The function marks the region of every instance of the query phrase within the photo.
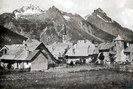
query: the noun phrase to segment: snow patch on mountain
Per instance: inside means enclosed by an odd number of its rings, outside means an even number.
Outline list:
[[[70,21],[70,17],[65,15],[62,17],[66,18],[64,19],[68,21],[69,19]]]
[[[37,7],[31,4],[32,5],[26,6],[24,6],[20,9],[18,9],[12,12],[14,13],[16,18],[18,18],[22,16],[29,15],[38,14],[36,15],[46,12],[42,10],[37,6]]]
[[[90,15],[89,13],[87,16],[83,16],[83,17],[86,21]]]
[[[104,21],[108,23],[112,23],[114,21],[111,21],[113,20],[109,21],[103,18],[99,15],[97,13],[97,17],[98,17]]]

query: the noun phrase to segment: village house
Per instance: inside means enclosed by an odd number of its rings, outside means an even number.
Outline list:
[[[114,62],[115,58],[114,57],[116,53],[114,50],[115,50],[115,43],[113,42],[109,43],[103,43],[99,44],[98,49],[99,49],[98,62],[100,64],[112,64]],[[102,57],[100,60],[100,56],[104,56],[102,60]]]
[[[130,64],[133,60],[133,44],[130,44],[129,47],[127,47],[124,51],[124,52],[126,56],[126,61],[130,62]]]
[[[80,40],[70,48],[66,53],[64,57],[66,61],[66,63],[70,64],[72,61],[75,65],[77,62],[81,63],[79,62],[84,63],[88,63],[92,61],[92,57],[91,59],[92,56],[91,55],[95,54],[95,44],[94,44],[91,42],[87,40]]]
[[[2,55],[0,58],[1,62],[1,65],[9,67],[13,66],[12,67],[15,69],[20,69],[31,68],[31,71],[37,71],[42,70],[40,71],[48,69],[50,64],[54,64],[58,63],[58,62],[49,51],[45,46],[44,44],[36,40],[32,39],[28,39],[28,40],[23,42],[23,44],[6,45],[1,49]]]
[[[114,40],[113,42],[107,43],[103,43],[99,44],[98,49],[99,49],[99,53],[98,58],[99,62],[102,62],[104,64],[112,64],[116,63],[121,64],[127,62],[127,60],[131,60],[132,56],[131,58],[132,53],[131,49],[132,51],[132,45],[130,45],[128,41],[124,40],[124,38],[122,38],[119,34]],[[100,60],[99,61],[100,56],[104,56],[100,58],[104,58]]]
[[[128,50],[132,48],[128,48],[132,46],[129,42],[125,40],[119,35],[114,39],[114,41],[113,42],[109,42],[103,43],[97,45],[90,42],[91,41],[84,40],[80,40],[75,44],[69,48],[63,57],[59,57],[59,59],[63,59],[66,60],[66,63],[70,64],[72,61],[74,65],[75,64],[78,62],[85,63],[93,63],[104,64],[111,65],[109,64],[119,63],[119,64],[127,62],[127,59],[130,60],[132,59],[131,52],[133,51],[129,50],[131,51]],[[130,52],[130,56],[129,54]]]
[[[27,51],[26,53],[24,49],[23,51],[24,47],[24,46],[20,44],[16,44],[12,45],[6,45],[0,50],[1,58],[0,56],[1,61],[1,65],[5,67],[8,67],[6,66],[11,67],[12,64],[12,67],[16,69],[17,68],[21,69],[19,68],[21,68],[20,65],[22,65],[21,60],[22,60],[26,57],[27,53],[26,55]],[[19,61],[18,56],[20,58],[19,54],[20,55],[22,55],[23,52],[23,56]],[[16,59],[16,64],[15,62]],[[27,62],[26,64],[28,64]]]

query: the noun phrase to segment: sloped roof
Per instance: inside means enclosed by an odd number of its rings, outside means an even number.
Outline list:
[[[35,50],[32,52],[30,52],[28,56],[25,60],[32,60],[34,57],[39,51],[40,50]]]
[[[15,44],[17,45],[13,44],[15,45],[5,45],[6,48],[7,46],[8,52],[7,54],[9,55],[13,55],[17,56],[20,55],[24,48],[25,47],[21,44]]]
[[[25,50],[23,50],[19,55],[14,58],[16,60],[24,60],[28,57],[29,51]]]
[[[3,46],[0,50],[0,52],[4,49],[9,49],[5,46]]]
[[[76,43],[78,44],[76,44],[67,51],[66,55],[71,56],[88,56],[89,54],[93,54],[95,50],[95,45],[89,41],[84,42],[86,41],[83,40],[81,40]]]
[[[112,42],[110,43],[102,43],[98,46],[99,50],[106,50],[111,48],[116,45],[114,44],[116,43]]]
[[[4,56],[0,57],[0,59],[3,59],[14,60],[15,56],[16,55],[2,55]]]
[[[41,43],[41,42],[35,39],[28,39],[25,43],[27,47],[26,46],[27,50],[32,51],[34,51]]]
[[[44,54],[48,55],[49,58],[47,58],[51,60],[49,61],[54,61],[55,63],[59,63],[53,56],[45,46],[43,43],[36,41],[32,41],[28,43],[27,44],[26,48],[25,45],[21,44],[21,45],[16,44],[18,45],[6,45],[6,47],[7,47],[9,52],[7,53],[9,54],[4,55],[1,57],[0,58],[1,59],[3,59],[8,60],[6,59],[11,60],[18,60],[29,61],[33,59],[38,52],[40,52],[44,53]],[[40,45],[41,43],[44,48],[44,50],[41,50],[39,51],[39,49],[37,49]]]
[[[18,60],[25,60],[25,59],[27,56],[27,49],[26,51],[23,45],[5,45],[8,49],[7,54],[3,55],[2,54],[2,58],[1,56],[0,59],[5,59]]]
[[[30,61],[36,60],[35,59],[37,54],[38,55],[40,53],[42,53],[47,59],[49,63],[58,63],[58,61],[54,58],[50,56],[52,55],[47,52],[43,50],[35,50],[32,52],[30,52],[28,56],[25,60]]]
[[[113,40],[118,41],[123,41],[124,39],[119,35]]]
[[[3,46],[5,47],[9,50],[8,51],[6,55],[2,55],[2,57],[0,57],[0,59],[7,59],[20,60],[25,60],[28,56],[28,52],[31,51],[32,52],[42,43],[36,40],[32,39],[33,40],[28,41],[30,40],[26,41],[26,46],[23,44],[19,44],[7,45]]]

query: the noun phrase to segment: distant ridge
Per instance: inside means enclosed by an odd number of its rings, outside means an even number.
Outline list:
[[[57,42],[63,42],[63,40],[65,40],[74,43],[78,41],[79,40],[88,40],[95,43],[110,42],[112,42],[114,38],[118,36],[119,35],[123,37],[125,41],[126,40],[129,41],[133,41],[133,32],[130,30],[121,26],[116,22],[114,21],[109,17],[107,15],[103,10],[99,8],[92,13],[91,15],[87,15],[85,19],[78,14],[75,14],[64,12],[60,10],[54,6],[51,7],[47,10],[42,10],[38,7],[31,5],[30,6],[26,6],[16,10],[11,13],[5,13],[0,15],[0,25],[4,26],[4,27],[8,28],[12,31],[24,36],[25,37],[31,37],[41,41],[42,42],[48,45]],[[29,13],[31,11],[36,12],[34,13]],[[19,14],[19,15],[16,19],[16,15]],[[28,10],[28,14],[27,13]]]
[[[109,17],[107,15],[101,8],[97,8],[99,9],[94,10],[94,12],[90,15],[87,17],[87,21],[94,25],[105,32],[106,32],[116,37],[119,35],[123,37],[125,39],[123,40],[129,41],[133,41],[133,31],[132,31],[129,29],[123,27],[118,23],[115,21],[114,21]]]
[[[18,44],[22,44],[24,40],[28,39],[27,38],[12,31],[11,31],[8,29],[2,26],[0,26],[0,45],[5,45]]]

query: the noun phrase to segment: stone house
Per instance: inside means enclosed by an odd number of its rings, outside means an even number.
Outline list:
[[[127,47],[124,51],[124,52],[126,56],[126,61],[131,62],[133,61],[133,44],[130,44],[129,47]]]
[[[115,47],[115,43],[113,42],[109,43],[103,43],[99,44],[98,48],[99,50],[98,58],[98,63],[103,64],[110,64],[114,62],[115,58],[114,59],[115,54],[115,50],[114,52]],[[101,59],[99,58],[102,54],[104,57],[105,58]]]
[[[5,55],[4,53],[0,58],[1,62],[1,65],[7,66],[10,65],[15,69],[17,68],[18,69],[24,69],[28,67],[32,68],[31,69],[31,71],[35,71],[44,70],[49,68],[49,64],[54,64],[58,63],[58,62],[49,51],[45,46],[44,44],[36,40],[32,39],[31,40],[27,40],[26,43],[24,40],[23,44],[6,45],[2,48],[5,50],[6,49]],[[3,52],[2,50],[1,52]]]
[[[92,60],[90,56],[91,54],[92,56],[95,52],[95,48],[97,48],[94,46],[96,45],[91,42],[87,40],[80,40],[70,48],[68,50],[64,56],[65,56],[66,63],[71,63],[71,61],[75,63],[74,64],[78,61],[82,63],[88,63],[92,61]]]

